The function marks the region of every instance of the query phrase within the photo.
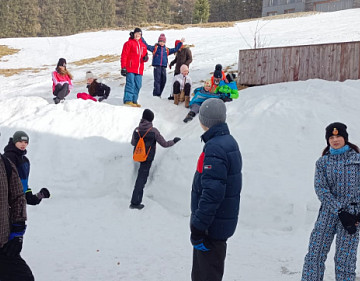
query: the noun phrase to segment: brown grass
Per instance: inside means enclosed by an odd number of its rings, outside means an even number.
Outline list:
[[[8,46],[4,45],[0,45],[0,59],[4,56],[12,55],[17,53],[21,50],[19,49],[9,48]]]
[[[0,75],[2,75],[6,77],[8,77],[19,74],[20,73],[25,72],[25,71],[33,73],[37,73],[41,71],[47,69],[45,68],[19,68],[17,69],[0,69]]]
[[[73,64],[77,66],[80,66],[90,64],[92,63],[101,61],[105,63],[109,63],[114,62],[120,60],[120,56],[118,55],[99,55],[99,56],[91,58],[84,59],[77,61],[71,62],[71,64]]]

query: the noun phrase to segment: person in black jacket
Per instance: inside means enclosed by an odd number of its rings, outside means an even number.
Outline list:
[[[10,138],[8,143],[4,149],[4,156],[8,158],[16,167],[22,184],[26,199],[28,205],[36,205],[40,203],[43,198],[50,198],[50,191],[46,188],[42,188],[39,193],[33,194],[28,185],[28,181],[30,170],[30,163],[29,159],[25,156],[27,152],[26,148],[27,148],[29,141],[29,136],[25,132],[21,131],[14,132],[13,138]]]
[[[111,88],[106,85],[97,81],[97,79],[91,71],[87,71],[86,73],[87,85],[88,91],[90,95],[94,97],[99,96],[98,102],[99,101],[100,102],[108,98]]]
[[[199,118],[201,126],[205,132],[201,137],[205,144],[202,152],[199,158],[196,171],[194,176],[191,195],[191,214],[190,225],[191,235],[190,239],[193,246],[193,263],[191,276],[193,281],[218,281],[222,280],[224,269],[224,264],[226,255],[227,239],[233,235],[237,225],[242,184],[242,160],[240,151],[237,142],[230,134],[229,129],[226,123],[226,107],[222,100],[214,98],[210,98],[203,102],[199,111]]]
[[[143,137],[145,143],[145,147],[148,154],[146,161],[140,163],[140,165],[131,200],[130,209],[142,209],[145,205],[141,204],[143,196],[143,190],[147,181],[152,162],[154,159],[156,151],[156,143],[158,143],[163,147],[170,147],[182,139],[176,137],[172,140],[166,141],[164,138],[156,128],[154,128],[152,122],[154,118],[154,113],[149,109],[145,109],[144,111],[138,127],[136,127],[133,133],[131,143],[134,146],[134,150],[140,138],[140,135]]]

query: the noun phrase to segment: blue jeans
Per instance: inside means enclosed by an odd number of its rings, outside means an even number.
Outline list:
[[[139,92],[142,85],[142,75],[139,74],[129,73],[126,76],[126,84],[124,90],[124,96],[123,101],[124,103],[129,102],[137,103]]]

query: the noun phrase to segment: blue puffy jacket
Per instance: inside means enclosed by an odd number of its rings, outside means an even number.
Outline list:
[[[212,127],[202,135],[202,139],[205,143],[202,154],[200,155],[197,166],[197,170],[194,176],[191,197],[191,224],[197,229],[201,231],[205,231],[210,238],[217,240],[226,240],[234,234],[237,225],[239,210],[240,198],[240,194],[242,186],[242,177],[241,173],[242,165],[242,160],[240,151],[237,142],[230,134],[228,127],[226,123],[222,123]]]
[[[156,51],[154,55],[153,53],[152,66],[160,66],[167,67],[168,59],[168,54],[169,54],[170,55],[175,53],[181,48],[182,44],[181,42],[174,48],[168,48],[164,45],[162,48],[160,45],[156,44],[153,46],[147,44],[144,38],[142,38],[142,42],[146,45],[147,49],[148,50],[152,52],[156,49]],[[167,49],[168,51],[168,53],[167,54]]]
[[[213,93],[210,92],[205,90],[204,87],[199,87],[194,90],[194,96],[191,100],[189,104],[189,106],[194,105],[192,104],[197,104],[200,106],[206,99],[213,98],[221,98],[221,95]]]

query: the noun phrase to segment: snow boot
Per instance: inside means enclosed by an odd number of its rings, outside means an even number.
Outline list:
[[[136,209],[140,210],[144,208],[144,204],[137,204],[139,205],[130,204],[129,208],[132,209]]]
[[[193,116],[194,118],[196,114],[192,111],[190,111],[187,115],[183,121],[184,122],[186,123],[192,120],[193,118]]]
[[[57,97],[56,97],[54,98],[53,99],[55,104],[61,103],[60,102],[61,100]]]
[[[189,108],[190,98],[190,96],[185,96],[185,108]]]
[[[185,92],[183,91],[181,91],[179,99],[179,102],[184,102],[185,98]]]
[[[168,98],[168,100],[174,100],[174,96],[172,95],[171,94]]]
[[[175,94],[173,95],[174,97],[174,104],[176,105],[180,104],[179,103],[180,94]]]

